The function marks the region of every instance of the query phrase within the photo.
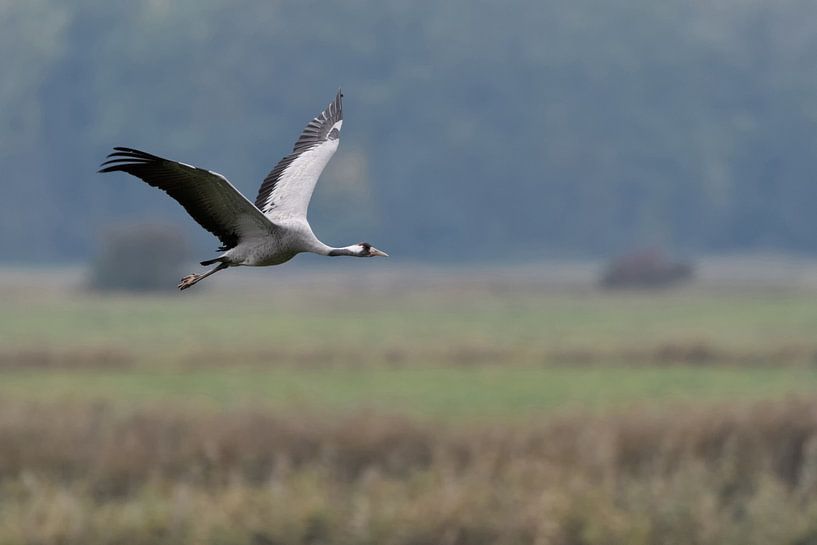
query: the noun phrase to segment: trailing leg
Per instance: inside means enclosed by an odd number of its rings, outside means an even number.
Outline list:
[[[180,290],[184,290],[194,285],[205,278],[221,270],[228,268],[230,266],[223,262],[211,270],[203,274],[191,274],[184,277],[180,280],[178,287]]]

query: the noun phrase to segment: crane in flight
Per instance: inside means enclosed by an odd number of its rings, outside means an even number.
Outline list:
[[[298,138],[291,153],[279,161],[262,182],[254,204],[243,195],[221,174],[180,162],[169,160],[133,148],[116,147],[99,169],[100,173],[120,171],[136,176],[151,186],[159,188],[182,205],[192,218],[221,241],[220,256],[200,262],[202,266],[217,265],[206,273],[186,275],[177,286],[183,291],[216,272],[235,266],[271,266],[287,262],[299,253],[308,252],[329,256],[373,257],[389,255],[364,241],[344,247],[331,247],[320,241],[313,232],[307,219],[308,205],[319,177],[338,147],[342,122],[342,94],[339,90],[334,100],[316,117],[309,122]]]

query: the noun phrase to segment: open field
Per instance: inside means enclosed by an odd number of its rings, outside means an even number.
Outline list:
[[[493,417],[530,416],[557,408],[603,408],[659,401],[738,399],[761,399],[815,391],[817,376],[817,292],[802,288],[718,289],[695,286],[667,292],[603,293],[581,284],[552,285],[530,273],[516,277],[431,274],[383,278],[353,275],[313,275],[272,282],[251,276],[255,284],[232,277],[208,289],[164,296],[96,295],[70,288],[39,290],[18,280],[19,288],[0,287],[5,302],[0,309],[0,396],[16,399],[104,400],[130,404],[161,401],[224,405],[263,404],[278,408],[296,406],[347,410],[381,409],[413,415]]]
[[[221,279],[208,289],[164,296],[93,295],[44,273],[0,280],[0,544],[132,544],[504,544],[605,545],[817,543],[817,292],[812,286],[787,282],[725,287],[707,282],[666,292],[603,293],[591,288],[586,273],[543,279],[530,271],[482,275],[420,274],[408,276],[296,274],[274,283],[259,275]]]
[[[400,363],[407,360],[447,359],[452,363],[568,363],[572,360],[672,358],[675,349],[680,360],[697,356],[683,353],[685,348],[696,349],[699,358],[770,363],[763,358],[815,357],[817,342],[813,334],[817,325],[817,292],[775,291],[719,293],[690,289],[662,293],[536,292],[519,286],[455,286],[438,287],[354,287],[338,294],[333,287],[299,286],[294,292],[275,289],[268,293],[237,292],[231,289],[165,296],[103,296],[72,293],[38,295],[34,293],[5,294],[0,316],[0,345],[6,351],[116,351],[141,363],[158,359],[160,364],[223,364],[225,360],[270,363]]]
[[[421,417],[448,418],[485,418],[534,417],[556,409],[602,409],[684,401],[754,400],[771,399],[817,391],[817,371],[809,369],[776,369],[697,368],[684,366],[665,369],[605,367],[572,369],[563,367],[534,369],[485,367],[478,369],[449,368],[320,370],[310,369],[235,370],[211,369],[180,373],[126,371],[122,372],[9,372],[3,374],[0,395],[6,399],[55,400],[74,401],[86,399],[112,401],[129,406],[158,402],[165,402],[232,407],[264,405],[272,409],[298,408],[340,411],[375,410]]]

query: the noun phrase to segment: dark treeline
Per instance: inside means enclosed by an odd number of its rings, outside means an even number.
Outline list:
[[[157,0],[128,2],[34,0],[0,4],[0,165],[3,193],[0,202],[0,253],[6,261],[62,261],[89,257],[106,226],[119,221],[176,221],[204,250],[216,245],[175,204],[154,190],[122,176],[95,174],[96,167],[113,145],[128,145],[222,172],[252,199],[263,176],[290,147],[303,125],[343,86],[346,96],[344,138],[312,202],[312,220],[317,234],[332,244],[367,239],[395,255],[436,259],[535,259],[550,255],[600,255],[652,243],[688,253],[772,249],[817,252],[817,4],[804,0],[631,1],[624,4],[599,0],[432,1],[350,0],[335,3],[246,0]]]

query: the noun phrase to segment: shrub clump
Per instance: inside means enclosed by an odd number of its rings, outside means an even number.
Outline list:
[[[100,250],[92,265],[89,285],[93,289],[103,291],[131,291],[136,292],[173,290],[183,273],[183,267],[188,257],[188,248],[184,239],[174,227],[151,224],[120,226],[110,229],[103,237]]]
[[[600,285],[605,289],[628,288],[659,288],[666,287],[690,280],[694,277],[694,268],[690,263],[672,260],[662,249],[653,249],[633,252],[616,258],[611,261],[600,279]]]

